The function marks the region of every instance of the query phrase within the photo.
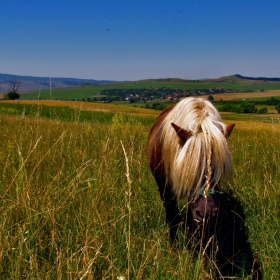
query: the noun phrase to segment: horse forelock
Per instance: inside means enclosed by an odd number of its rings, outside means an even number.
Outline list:
[[[178,103],[173,109],[165,118],[161,126],[161,136],[163,144],[162,150],[162,154],[164,162],[165,172],[167,182],[171,185],[178,199],[185,197],[191,198],[195,198],[210,184],[213,186],[217,185],[221,179],[225,179],[230,173],[232,168],[231,156],[226,138],[226,126],[222,121],[220,115],[216,109],[211,103],[200,98],[187,98]],[[183,145],[170,123],[174,123],[183,128],[192,132],[192,135]],[[211,171],[211,178],[207,181],[205,176],[209,175],[209,163]]]

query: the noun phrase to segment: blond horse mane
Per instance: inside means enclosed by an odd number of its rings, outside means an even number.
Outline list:
[[[161,138],[163,142],[162,155],[164,160],[165,172],[167,183],[171,185],[174,193],[178,199],[185,197],[195,199],[199,194],[204,193],[210,186],[216,186],[220,180],[225,179],[231,173],[232,165],[231,155],[226,138],[226,126],[222,121],[220,115],[214,106],[208,101],[198,98],[186,98],[177,104],[173,109],[165,118],[161,126]],[[191,132],[192,136],[183,144],[170,123],[174,123],[184,129]]]

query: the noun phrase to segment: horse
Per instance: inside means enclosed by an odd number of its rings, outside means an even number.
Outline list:
[[[219,208],[220,181],[228,178],[232,170],[232,157],[227,140],[236,124],[232,124],[228,125],[224,124],[218,111],[210,101],[201,98],[187,97],[179,102],[168,107],[160,114],[151,129],[148,138],[148,159],[150,168],[157,184],[161,199],[165,208],[166,214],[166,219],[169,229],[169,233],[171,244],[177,239],[177,232],[183,221],[178,206],[179,199],[187,198],[187,206],[190,211],[193,223],[200,229],[210,228],[214,228]],[[202,239],[203,231],[199,229],[197,236]]]

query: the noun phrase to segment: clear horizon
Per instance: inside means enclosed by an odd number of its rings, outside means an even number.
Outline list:
[[[2,41],[0,46],[1,60],[0,73],[25,76],[124,81],[164,78],[198,79],[209,78],[209,79],[238,74],[251,77],[264,77],[271,78],[280,77],[280,39],[277,33],[280,27],[279,13],[280,1],[256,1],[252,2],[239,0],[233,1],[204,0],[187,3],[183,0],[173,1],[139,1],[129,0],[115,1],[111,0],[89,1],[58,1],[12,0],[0,2],[0,17]]]

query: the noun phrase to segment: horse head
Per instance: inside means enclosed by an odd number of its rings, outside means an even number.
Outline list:
[[[194,223],[195,233],[196,231],[196,237],[200,237],[204,235],[202,231],[208,230],[208,231],[214,228],[216,224],[218,211],[219,211],[219,196],[222,192],[218,191],[219,182],[211,182],[211,176],[209,177],[210,179],[208,183],[205,183],[207,176],[202,180],[201,185],[206,185],[206,189],[201,190],[199,195],[191,199],[190,204],[191,219]],[[186,142],[192,137],[193,133],[173,123],[171,124],[180,140],[182,146]],[[235,125],[232,124],[227,126],[224,134],[225,138],[229,137]]]
[[[207,195],[199,195],[197,198],[190,202],[190,208],[192,216],[192,220],[196,223],[196,227],[207,228],[211,229],[215,226],[219,209],[219,195],[222,193],[216,190],[210,189]]]

